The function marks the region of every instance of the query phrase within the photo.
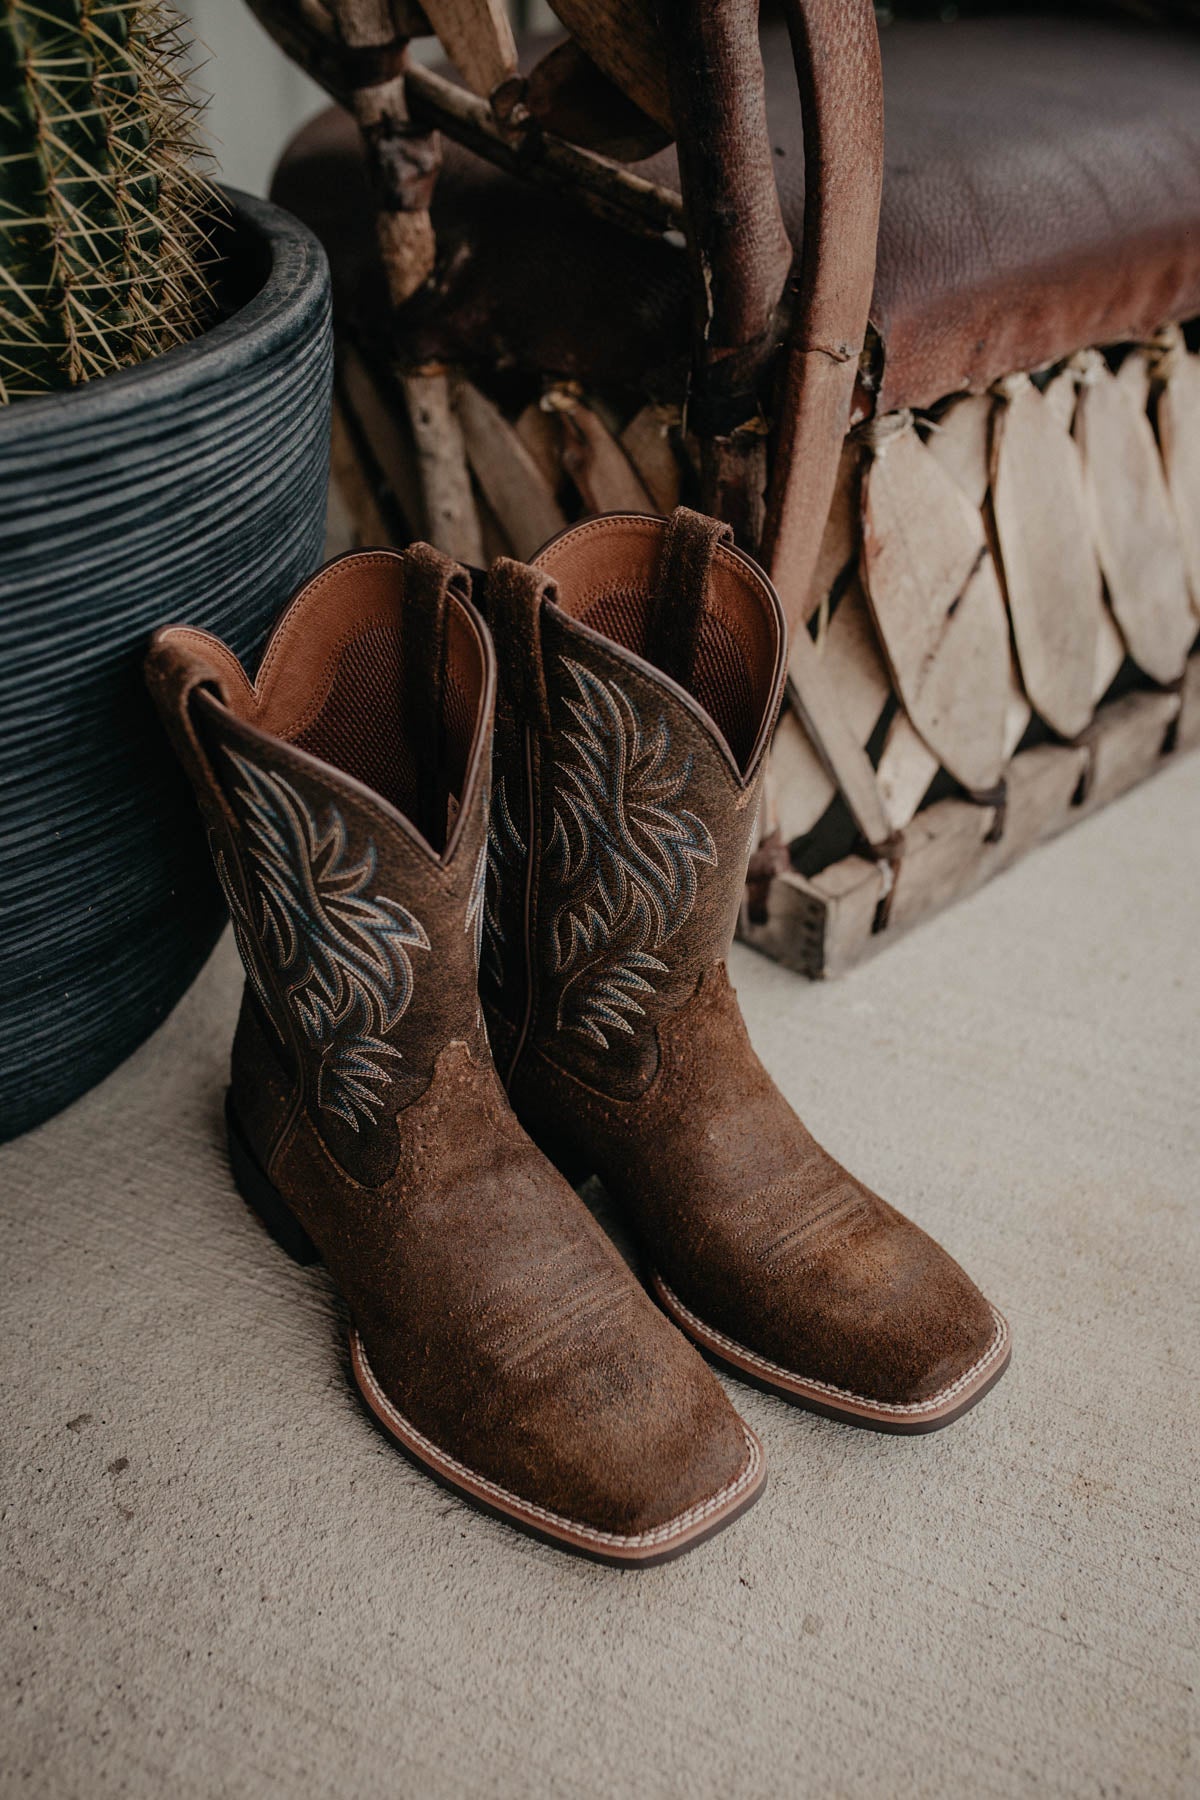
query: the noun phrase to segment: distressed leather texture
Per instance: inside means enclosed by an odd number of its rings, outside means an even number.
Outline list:
[[[514,1104],[530,1132],[553,1142],[568,1118],[570,1146],[629,1210],[652,1267],[698,1318],[770,1363],[839,1391],[891,1406],[912,1406],[944,1392],[985,1357],[997,1338],[997,1316],[973,1282],[938,1244],[854,1177],[815,1141],[764,1070],[751,1045],[723,964],[714,964],[698,978],[688,999],[656,1026],[656,1079],[634,1100],[595,1087],[579,1059],[566,1068],[540,1051],[523,1061],[513,1088]]]
[[[778,706],[786,636],[778,604],[755,565],[718,545],[706,585],[674,594],[678,612],[720,610],[732,628],[721,640],[701,630],[686,690],[646,662],[638,635],[652,615],[653,551],[668,535],[664,522],[616,518],[575,527],[534,561],[556,590],[537,599],[549,709],[548,730],[531,733],[534,830],[526,858],[490,869],[511,932],[525,915],[532,960],[524,1030],[509,1013],[513,990],[482,985],[487,1012],[517,1051],[506,1073],[515,1110],[531,1133],[577,1173],[597,1172],[627,1211],[656,1271],[703,1323],[781,1368],[864,1399],[900,1407],[922,1403],[967,1375],[995,1344],[999,1319],[977,1288],[938,1245],[854,1178],[816,1143],[765,1072],[751,1046],[724,969],[750,852],[762,745]],[[501,676],[517,639],[493,618]],[[696,696],[706,691],[725,709],[725,731]],[[759,630],[774,635],[775,658],[754,645]],[[623,633],[620,643],[596,630],[601,618]],[[513,768],[497,761],[497,787]]]
[[[472,1474],[591,1533],[653,1533],[743,1478],[758,1451],[699,1355],[655,1308],[587,1209],[517,1124],[492,1064],[477,993],[495,669],[487,630],[466,597],[466,573],[423,545],[403,553],[371,552],[339,560],[299,593],[269,644],[255,688],[216,639],[182,628],[158,633],[148,659],[148,681],[198,790],[249,978],[232,1057],[231,1110],[254,1158],[320,1252],[343,1295],[381,1391],[412,1428]]]
[[[667,532],[661,519],[610,515],[574,528],[543,552],[542,569],[527,570],[525,628],[518,600],[520,564],[500,564],[489,579],[486,604],[499,651],[501,709],[510,695],[510,722],[497,738],[487,910],[501,931],[494,956],[484,955],[481,982],[501,1069],[509,1071],[518,1045],[569,1057],[569,1067],[626,1096],[644,1091],[659,1067],[655,1026],[685,999],[699,970],[725,957],[735,928],[756,822],[769,733],[782,695],[785,636],[773,589],[747,557],[710,535],[710,522],[680,507],[675,516],[701,548],[667,569],[709,572],[705,605],[689,608],[659,588]],[[689,685],[671,680],[634,650],[664,613],[677,619],[691,610],[698,621],[686,635]],[[534,656],[541,662],[546,702],[542,721],[514,698]],[[707,694],[722,715],[723,728],[695,693]],[[624,645],[598,630],[602,623],[625,634]]]
[[[569,1067],[615,1093],[643,1092],[658,1069],[657,1023],[674,1012],[694,983],[696,970],[725,956],[734,931],[758,809],[762,764],[744,780],[729,759],[710,721],[630,655],[623,656],[566,617],[549,613],[542,638],[551,690],[550,738],[539,754],[540,860],[535,915],[536,1008],[528,1042],[556,1058],[569,1044]]]
[[[1004,373],[1037,368],[1086,346],[1145,337],[1166,321],[1190,318],[1200,305],[1200,34],[1165,26],[1049,16],[962,19],[951,23],[898,21],[882,30],[886,132],[883,195],[871,319],[884,346],[878,410],[930,404],[948,393],[981,389]],[[416,360],[443,358],[493,372],[497,364],[578,379],[615,395],[680,399],[689,361],[689,315],[685,259],[670,249],[605,225],[549,193],[514,180],[448,141],[433,206],[441,272],[435,293],[405,313],[405,346]],[[373,215],[354,126],[347,116],[330,110],[298,133],[276,173],[273,196],[311,224],[330,252],[338,313],[368,345],[386,336],[388,316],[374,245]],[[802,244],[804,186],[799,104],[786,29],[774,20],[763,31],[768,117],[785,224],[797,256]],[[678,189],[675,154],[668,149],[636,167],[652,179]],[[526,67],[553,40],[526,44]]]
[[[152,693],[170,708],[174,672],[186,670],[187,712],[173,711],[174,732],[191,740],[191,772],[206,795],[214,856],[248,977],[248,999],[267,1023],[294,1079],[295,1101],[338,1166],[362,1186],[377,1186],[391,1175],[398,1156],[397,1114],[429,1086],[437,1056],[452,1037],[487,1058],[476,993],[475,923],[482,906],[487,763],[482,737],[490,731],[492,664],[483,626],[468,612],[466,573],[421,545],[403,556],[377,551],[342,560],[312,580],[288,609],[266,650],[255,690],[222,645],[200,633],[159,632],[148,664]],[[459,716],[457,753],[430,738],[431,762],[443,762],[462,797],[451,833],[445,797],[417,822],[419,758],[389,754],[389,741],[404,742],[400,712],[411,651],[426,648],[412,591],[432,572],[431,609],[452,610],[458,640],[455,668],[426,671],[426,686]],[[347,766],[335,768],[303,745],[339,742]],[[254,1144],[267,1173],[278,1144]],[[368,786],[353,769],[376,776]]]

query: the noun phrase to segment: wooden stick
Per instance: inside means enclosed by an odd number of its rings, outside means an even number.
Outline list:
[[[823,641],[815,647],[815,660],[810,663],[799,637],[812,644],[806,628],[794,640],[793,677],[803,682],[809,667],[821,672],[821,693],[831,716],[837,715],[843,743],[849,742],[864,752],[890,699],[892,690],[861,585],[854,579],[843,596]],[[825,763],[797,719],[786,711],[780,719],[772,752],[772,767],[777,785],[777,808],[784,841],[789,842],[812,831],[837,789]],[[878,821],[867,785],[868,758],[856,756],[850,776],[864,797],[860,804],[871,809],[868,816]]]
[[[404,543],[427,534],[424,497],[403,401],[364,361],[353,347],[345,343],[339,347],[338,366],[339,389],[348,415],[363,440],[378,473],[379,496],[386,512],[389,498],[405,530]]]
[[[548,489],[557,497],[563,485],[564,473],[561,456],[562,442],[562,430],[560,417],[554,408],[543,408],[537,401],[528,403],[515,422],[514,430],[540,472]]]
[[[499,0],[424,0],[423,8],[444,51],[474,93],[488,99],[517,74],[517,53],[507,9]]]
[[[530,72],[522,95],[532,117],[546,130],[570,142],[624,163],[639,162],[668,146],[672,137],[621,91],[572,38],[565,39],[544,55]]]
[[[675,133],[666,69],[667,60],[663,41],[654,21],[653,9],[640,0],[551,0],[553,11],[593,61],[623,93],[673,137]]]
[[[1003,774],[1005,725],[1011,680],[1010,627],[978,510],[918,436],[908,414],[894,414],[874,422],[871,461],[862,480],[862,572],[879,635],[900,696],[914,726],[939,760],[970,792],[994,788]]]
[[[597,216],[683,248],[686,219],[680,196],[595,154],[540,131],[532,121],[517,122],[514,130],[500,127],[489,103],[431,70],[402,61],[411,119],[429,129],[438,129],[502,169],[568,196]],[[293,0],[247,0],[256,17],[290,57],[337,103],[353,110],[352,59],[308,7],[302,8]],[[376,65],[391,67],[402,54],[405,40],[396,39],[391,47],[378,47]]]
[[[736,404],[738,392],[747,398],[747,414],[730,419],[730,430],[756,413],[755,381],[776,348],[772,333],[776,308],[791,264],[792,250],[781,212],[768,130],[756,0],[722,0],[720,5],[694,3],[660,9],[684,204],[690,224],[689,253],[694,269],[693,298],[696,372],[716,387],[707,400]]]
[[[877,779],[885,808],[895,830],[902,831],[915,815],[938,771],[938,759],[920,737],[905,713],[900,709],[889,725],[877,770]]]
[[[682,484],[682,472],[672,437],[681,423],[677,408],[650,404],[642,408],[620,433],[620,442],[651,497],[656,510],[666,515],[680,502]]]
[[[805,627],[792,636],[787,696],[818,754],[842,794],[858,828],[867,842],[883,856],[889,854],[894,842],[892,828],[881,797],[872,764],[843,717],[825,679],[824,663]]]
[[[384,517],[349,421],[340,399],[335,399],[332,416],[331,457],[331,478],[351,523],[353,542],[338,548],[392,545],[394,535]],[[332,548],[328,554],[337,554]]]
[[[871,0],[786,0],[801,99],[805,156],[805,213],[798,301],[793,317],[776,415],[776,433],[762,552],[793,628],[802,617],[836,478],[841,443],[846,432],[872,288],[883,163],[883,98],[878,34]]]
[[[250,11],[287,56],[315,81],[331,99],[349,110],[352,89],[344,49],[338,41],[332,18],[313,0],[247,0]]]
[[[1180,329],[1175,327],[1159,335],[1154,360],[1155,423],[1168,489],[1174,510],[1191,596],[1193,611],[1200,619],[1200,355],[1189,354]]]
[[[399,376],[409,412],[426,515],[426,529],[433,545],[462,561],[479,565],[483,560],[482,535],[470,481],[461,426],[452,405],[449,380],[444,370],[432,368]]]
[[[1084,479],[1077,445],[1033,384],[1026,377],[1010,377],[999,385],[991,442],[991,486],[996,545],[1024,686],[1035,709],[1062,736],[1073,739],[1090,722],[1095,702],[1094,681],[1104,604],[1101,575],[1093,542]]]
[[[470,464],[486,500],[511,545],[514,557],[528,559],[567,522],[539,465],[520,437],[491,401],[465,380],[458,390],[458,411]]]
[[[433,133],[415,127],[410,118],[404,72],[407,53],[406,41],[397,39],[388,0],[329,0],[337,28],[359,78],[350,86],[349,103],[363,136],[372,183],[377,196],[376,226],[389,297],[394,306],[402,306],[432,274],[436,251],[429,207],[441,158],[440,147]]]
[[[787,845],[811,833],[837,793],[837,786],[813,744],[812,739],[793,710],[785,708],[780,716],[771,747],[770,764],[773,793],[773,824],[779,831],[781,841]]]
[[[581,402],[570,388],[553,389],[544,399],[561,415],[563,431],[562,463],[590,513],[627,512],[654,513],[654,502],[622,447],[595,411]]]
[[[529,127],[519,141],[499,128],[488,105],[431,70],[413,64],[408,70],[407,85],[414,118],[440,129],[497,166],[571,196],[597,215],[652,236],[673,235],[681,246],[687,217],[680,196],[598,155]]]
[[[977,508],[983,509],[990,482],[990,453],[991,423],[994,401],[991,394],[977,394],[953,400],[930,425],[925,440],[927,448],[952,476]]]
[[[696,429],[700,452],[700,503],[703,510],[729,524],[739,545],[754,553],[760,544],[765,517],[765,496],[768,479],[768,444],[765,418],[754,416],[741,428],[726,432]]]
[[[1081,381],[1073,431],[1083,456],[1096,547],[1115,615],[1133,660],[1153,679],[1165,685],[1176,681],[1182,673],[1197,628],[1191,608],[1186,563],[1160,455],[1150,422],[1136,397],[1111,374],[1097,352],[1080,359]]]
[[[863,457],[861,445],[853,436],[844,442],[839,460],[835,486],[803,615],[803,623],[810,621],[821,605],[828,602],[833,587],[858,558],[860,543],[860,485]]]
[[[692,372],[687,411],[690,425],[701,442],[701,506],[730,524],[742,546],[756,551],[761,536],[767,468],[765,377],[777,349],[776,312],[792,259],[792,248],[782,218],[766,116],[763,69],[758,31],[758,0],[723,0],[719,6],[694,2],[659,9],[688,232],[692,306]]]

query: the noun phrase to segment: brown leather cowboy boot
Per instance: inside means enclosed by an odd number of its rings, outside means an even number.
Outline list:
[[[491,1062],[477,995],[495,668],[489,634],[469,601],[466,572],[426,546],[357,554],[330,565],[299,592],[275,629],[253,686],[227,648],[203,632],[177,627],[158,632],[148,659],[148,680],[204,809],[248,980],[233,1050],[227,1123],[238,1187],[283,1245],[302,1261],[322,1256],[350,1307],[352,1371],[369,1408],[395,1441],[431,1473],[491,1511],[562,1546],[610,1562],[639,1565],[669,1558],[726,1524],[755,1498],[764,1478],[761,1451],[692,1347],[662,1318],[582,1203],[517,1126]]]
[[[529,568],[501,561],[488,579],[488,605],[501,671],[482,986],[498,1065],[522,1123],[575,1178],[594,1170],[628,1211],[652,1268],[652,1287],[666,1311],[706,1352],[776,1392],[845,1421],[905,1433],[941,1427],[979,1399],[1008,1363],[1006,1323],[940,1247],[838,1165],[811,1137],[754,1056],[725,968],[752,844],[762,771],[785,676],[785,624],[769,581],[715,523],[681,509],[667,522],[623,514],[580,525],[555,538]]]

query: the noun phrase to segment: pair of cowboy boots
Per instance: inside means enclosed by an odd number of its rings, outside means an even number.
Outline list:
[[[943,1426],[982,1396],[1009,1359],[1006,1324],[940,1247],[841,1168],[806,1132],[753,1053],[724,968],[753,842],[762,771],[785,676],[785,624],[770,582],[715,523],[680,508],[669,521],[627,515],[593,520],[558,536],[529,566],[501,559],[484,578],[425,546],[342,557],[303,586],[276,626],[253,684],[222,643],[188,627],[156,634],[147,678],[201,803],[248,979],[233,1047],[227,1133],[238,1187],[274,1235],[301,1262],[322,1257],[350,1307],[352,1371],[368,1406],[393,1439],[426,1469],[482,1506],[564,1547],[621,1565],[664,1561],[726,1525],[762,1491],[764,1454],[695,1347],[781,1395],[848,1422],[909,1433]],[[595,1172],[626,1211],[646,1261],[652,1301],[569,1183]]]

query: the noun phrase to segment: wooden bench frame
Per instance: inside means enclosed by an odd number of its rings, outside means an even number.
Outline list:
[[[506,529],[505,547],[523,555],[563,521],[555,493],[566,472],[586,510],[665,509],[678,494],[667,463],[682,469],[688,498],[724,519],[769,568],[793,627],[788,699],[776,743],[774,797],[742,926],[748,940],[811,974],[833,974],[1084,813],[1195,738],[1195,682],[1184,665],[1200,619],[1200,542],[1186,517],[1200,514],[1200,359],[1174,328],[1151,346],[1103,346],[1054,371],[1023,371],[968,403],[873,420],[863,383],[883,165],[882,79],[874,9],[868,0],[786,0],[804,132],[806,217],[798,269],[781,215],[767,128],[756,0],[701,0],[647,7],[634,0],[554,0],[574,59],[657,140],[677,142],[681,194],[653,185],[586,131],[571,133],[553,55],[523,79],[502,0],[249,0],[271,33],[359,123],[377,200],[380,250],[397,323],[392,367],[367,373],[343,358],[339,458],[368,534],[417,529],[468,561],[486,555],[486,516]],[[511,420],[455,370],[413,366],[404,353],[404,309],[430,278],[437,254],[429,210],[439,159],[438,131],[521,178],[564,192],[598,216],[674,244],[687,261],[692,307],[691,375],[682,419],[613,421],[602,396],[582,395],[547,371],[542,403],[562,441],[550,451],[535,421]],[[1136,519],[1109,520],[1112,477],[1124,457],[1158,532],[1159,590],[1131,594],[1127,575],[1147,546]],[[1051,526],[1015,531],[1012,498],[1044,483],[1067,502],[1070,545]],[[904,568],[889,522],[906,503],[925,523],[929,593],[916,626],[909,615],[927,577],[919,555]],[[856,841],[807,874],[815,828],[831,807]],[[410,40],[433,33],[463,79],[461,86],[410,59]],[[947,533],[963,552],[958,569],[934,568]],[[1131,652],[1145,691],[1123,695]],[[938,768],[956,779],[954,797],[938,799]],[[942,718],[959,670],[958,722]],[[979,741],[962,722],[975,704],[978,681]],[[402,495],[399,523],[379,495]]]

